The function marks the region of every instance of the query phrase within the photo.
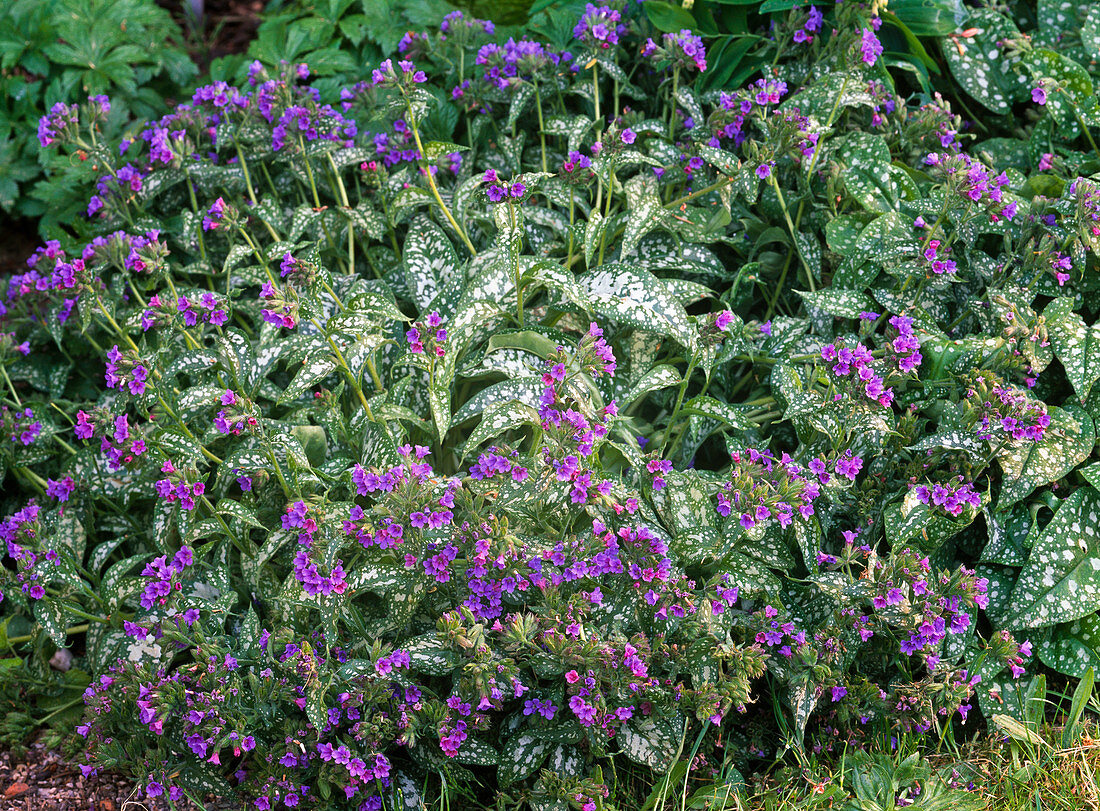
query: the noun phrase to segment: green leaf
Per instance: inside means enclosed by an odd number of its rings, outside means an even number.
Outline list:
[[[1013,70],[1013,65],[1020,57],[1009,57],[1000,43],[1005,40],[1018,38],[1021,34],[1015,24],[1003,14],[987,9],[975,10],[960,28],[978,30],[972,37],[940,38],[940,46],[952,75],[962,88],[991,112],[1002,115],[1009,113],[1013,103],[1024,100],[1029,85],[1027,76]]]
[[[64,611],[52,597],[47,597],[33,602],[34,616],[57,646],[62,648],[65,644],[67,628]]]
[[[495,402],[484,411],[480,422],[463,445],[462,453],[464,457],[486,440],[494,437],[506,431],[515,429],[528,425],[540,425],[541,423],[537,410],[528,404],[517,401]]]
[[[931,36],[945,36],[959,29],[969,11],[960,0],[892,0],[888,9],[918,37]]]
[[[700,395],[686,401],[682,408],[685,413],[696,414],[720,421],[724,424],[743,431],[754,430],[757,426],[745,415],[743,410],[731,404],[720,401],[713,397],[706,395]]]
[[[1013,590],[1007,613],[1007,621],[1010,626],[1023,628],[1040,627],[1069,622],[1091,614],[1100,606],[1100,544],[1097,533],[1100,528],[1100,493],[1089,486],[1077,490],[1060,505],[1053,518],[1035,544]]]
[[[655,367],[646,372],[639,381],[632,386],[622,399],[621,406],[626,407],[631,405],[637,400],[650,392],[681,384],[681,377],[674,367],[663,364]]]
[[[554,744],[538,734],[521,733],[510,738],[504,745],[501,752],[500,765],[497,774],[499,782],[504,786],[526,779],[540,769]]]
[[[321,380],[333,372],[336,368],[337,364],[331,357],[325,356],[311,359],[304,364],[280,395],[277,402],[281,404],[294,400]]]
[[[998,456],[1004,475],[997,509],[1002,510],[1029,495],[1035,488],[1052,482],[1067,474],[1090,454],[1095,440],[1093,421],[1081,406],[1068,402],[1064,408],[1047,407],[1050,423],[1041,442],[1024,441],[1007,446]]]
[[[826,288],[815,292],[795,291],[807,305],[831,315],[853,319],[859,318],[861,312],[875,311],[875,304],[870,298],[856,291],[831,288]]]
[[[243,522],[247,525],[261,529],[264,529],[264,525],[258,520],[253,509],[231,499],[221,499],[217,505],[217,509],[218,513]]]
[[[891,164],[890,150],[884,138],[878,135],[864,132],[854,132],[847,136],[837,151],[837,158],[845,167],[841,176],[847,190],[863,207],[873,211],[887,212],[896,208],[898,201],[902,199],[904,183]]]
[[[684,308],[659,278],[638,266],[625,263],[612,263],[601,266],[578,278],[578,282],[595,313],[638,329],[651,331],[677,340],[682,346],[693,349],[696,344],[696,335]]]
[[[1088,72],[1080,65],[1061,53],[1045,48],[1033,48],[1024,55],[1023,64],[1031,73],[1034,82],[1042,78],[1052,79],[1059,89],[1048,93],[1045,107],[1058,124],[1059,129],[1066,135],[1072,137],[1079,133],[1079,124],[1076,117],[1075,108],[1079,110],[1085,102],[1094,96],[1093,83]]]
[[[931,553],[940,547],[944,542],[957,534],[972,522],[977,513],[971,508],[956,518],[944,514],[937,509],[924,504],[917,500],[915,493],[911,490],[902,502],[890,505],[884,512],[884,518],[886,534],[893,547],[900,548],[906,545],[915,545],[923,551]]]
[[[421,216],[416,218],[410,226],[404,242],[402,259],[407,286],[415,302],[422,310],[427,308],[443,287],[444,283],[459,270],[460,264],[454,247],[442,229],[426,217]]]
[[[616,736],[623,754],[633,762],[650,767],[656,771],[661,772],[669,768],[680,747],[684,729],[684,717],[678,714],[671,718],[632,718],[623,725]]]
[[[1060,624],[1053,629],[1050,638],[1042,641],[1036,647],[1036,652],[1044,664],[1051,668],[1074,678],[1083,678],[1089,669],[1100,669],[1100,615],[1093,612],[1085,616],[1068,623]]]
[[[1100,329],[1097,325],[1087,326],[1081,316],[1074,312],[1074,298],[1060,297],[1051,302],[1042,313],[1047,323],[1049,339],[1079,399],[1083,403],[1087,400],[1093,386],[1100,377]]]
[[[681,6],[668,3],[661,0],[649,0],[643,7],[649,19],[658,30],[664,32],[677,32],[684,28],[693,30],[697,27],[695,20],[691,13]]]

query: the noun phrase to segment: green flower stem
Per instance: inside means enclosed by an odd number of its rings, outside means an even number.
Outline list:
[[[519,266],[519,259],[518,255],[513,255],[513,269],[513,277],[517,295],[517,321],[520,328],[524,326],[524,289],[521,282]],[[514,233],[516,225],[515,207],[509,199],[508,208],[511,226]]]
[[[7,644],[10,649],[15,645],[33,641],[37,636],[33,634],[8,637]],[[90,625],[87,623],[73,626],[66,629],[66,636],[70,636],[85,632],[89,629]]]
[[[604,215],[605,227],[601,230],[598,258],[598,265],[603,265],[607,233],[606,223],[610,215],[614,183],[614,164],[609,159],[608,180],[608,191]]]
[[[451,212],[442,199],[433,175],[428,165],[424,149],[419,134],[415,116],[412,109],[411,104],[407,105],[408,119],[420,157],[420,163],[425,175],[432,194],[447,220],[460,237],[471,255],[476,255],[477,251],[464,230],[457,222]]]
[[[535,98],[539,129],[541,156],[541,166],[544,173],[548,172],[548,166],[546,150],[546,140],[540,89],[537,77],[536,75],[533,80]]]
[[[245,546],[231,529],[223,518],[217,511],[205,494],[201,496],[202,502],[217,521],[228,536],[234,545],[242,554],[251,555],[255,551]]]
[[[326,153],[335,180],[341,206],[346,209],[351,209],[346,188],[331,153]],[[355,244],[354,225],[349,216],[348,225],[348,275],[355,275]]]
[[[12,396],[17,407],[22,407],[22,402],[18,395],[5,365],[0,362],[0,372]]]
[[[252,183],[251,176],[246,159],[241,149],[238,141],[234,138],[234,144],[238,158],[239,165],[241,166],[248,194],[253,206],[257,206],[259,202]],[[263,219],[261,221],[274,241],[276,242],[280,241],[278,235],[270,223]]]
[[[575,222],[575,188],[570,184],[569,228],[568,243],[566,266],[570,268],[573,263],[574,233],[573,231]]]
[[[400,262],[402,259],[402,252],[396,238],[394,223],[390,215],[388,206],[385,195],[380,189],[379,194],[379,199],[382,204],[383,213],[389,228],[387,229],[396,259]],[[383,278],[379,273],[378,278]]]
[[[257,245],[246,231],[237,223],[237,229],[248,244],[257,260],[260,263],[272,285],[276,284],[276,280],[265,257]]]
[[[688,367],[681,384],[676,402],[663,437],[660,455],[663,457],[665,449],[667,445],[670,434],[673,429],[681,408],[691,376],[698,362],[699,356],[697,352],[693,354]]]
[[[700,196],[716,191],[728,185],[732,182],[732,178],[724,176],[721,180],[676,199],[664,205],[664,209],[674,209],[678,208],[685,203]]]
[[[269,189],[273,195],[277,198],[279,194],[264,162],[260,162],[260,166],[262,173],[263,173]]]
[[[200,342],[193,337],[185,327],[179,327],[180,330],[184,336],[189,349],[199,349],[201,346]],[[178,293],[174,285],[170,274],[165,274],[164,278],[170,290],[173,300],[178,301],[179,297]],[[140,306],[145,307],[144,301]]]
[[[773,291],[765,316],[765,321],[770,320],[775,313],[779,297],[784,287],[790,266],[793,252],[788,252],[778,281]],[[797,245],[793,251],[797,253]]]
[[[192,210],[196,216],[197,220],[196,225],[199,249],[201,258],[203,263],[207,264],[207,257],[202,226],[202,215],[199,209],[193,183],[189,173],[186,177],[189,197]]]
[[[267,455],[273,466],[278,480],[287,500],[292,500],[294,497],[293,492],[290,488],[283,474],[270,442],[267,442]]]
[[[676,102],[676,95],[678,91],[678,87],[680,67],[677,65],[673,69],[671,93],[667,110],[668,117],[666,124],[669,139],[673,140],[673,134],[676,121],[676,112],[675,108]]]
[[[1100,150],[1087,125],[1080,113],[1078,107],[1071,96],[1062,87],[1058,87],[1058,92],[1065,94],[1068,102],[1074,114],[1092,149],[1095,156],[1100,157]]]
[[[356,375],[351,370],[338,346],[332,338],[315,319],[311,319],[311,323],[323,334],[334,354],[342,372],[355,392],[368,417],[372,422],[376,421],[369,404],[363,392]],[[376,380],[376,385],[380,382]]]
[[[594,114],[594,121],[596,129],[596,141],[600,142],[602,135],[602,119],[600,111],[600,103],[598,73],[598,62],[593,60],[592,72],[593,86]],[[603,192],[602,179],[597,172],[597,195],[595,207],[597,211],[602,207],[602,196]]]
[[[17,467],[12,470],[19,478],[23,479],[37,491],[41,495],[45,495],[47,490],[47,484],[45,480],[35,472],[26,467]]]
[[[88,613],[80,609],[65,603],[61,605],[66,611],[91,622],[96,622],[104,624],[110,624],[112,620],[109,618],[102,617]]]
[[[311,163],[306,153],[304,141],[300,133],[298,137],[299,146],[305,167],[314,204],[314,207],[318,209],[322,208]]]
[[[811,269],[798,248],[797,239],[798,231],[791,218],[781,189],[778,184],[775,172],[769,173],[769,180],[778,197],[784,218],[790,230],[795,251],[798,255],[805,272],[807,283],[811,292],[816,292],[816,287]]]

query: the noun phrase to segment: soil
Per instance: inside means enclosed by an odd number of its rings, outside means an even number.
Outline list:
[[[121,775],[104,773],[84,779],[78,767],[67,761],[60,753],[49,749],[40,743],[34,743],[23,755],[16,757],[9,751],[0,751],[0,809],[7,811],[172,811],[164,796],[153,799],[146,797],[143,789]],[[200,807],[186,800],[175,804],[176,811],[226,811],[234,807],[227,798],[207,796]]]
[[[21,757],[15,757],[8,751],[0,751],[0,807],[14,811],[137,811],[142,808],[152,811],[167,811],[167,804],[157,804],[144,797],[142,792],[130,782],[120,776],[107,774],[85,779],[77,767],[66,763],[59,753],[48,750],[40,744],[35,744]]]
[[[26,269],[26,260],[40,244],[37,231],[37,225],[33,221],[7,217],[0,212],[0,279],[4,279],[9,275]],[[0,287],[0,293],[6,288],[6,284]]]

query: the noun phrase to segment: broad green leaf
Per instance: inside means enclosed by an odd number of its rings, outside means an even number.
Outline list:
[[[529,377],[503,381],[481,390],[455,412],[452,423],[457,426],[466,420],[481,413],[494,404],[517,401],[537,409],[541,395],[545,387],[540,377]]]
[[[402,258],[406,282],[417,305],[423,310],[427,308],[443,287],[444,283],[459,271],[459,260],[450,240],[441,228],[425,217],[417,217],[410,226],[404,242]]]
[[[743,431],[749,431],[758,427],[745,415],[743,410],[731,404],[720,401],[708,395],[700,395],[688,400],[683,404],[682,408],[685,413],[692,413],[718,420],[727,425]]]
[[[1002,450],[998,457],[1003,473],[1002,488],[997,507],[1000,511],[1026,497],[1037,487],[1050,483],[1064,476],[1090,455],[1095,439],[1093,421],[1082,407],[1068,402],[1064,408],[1048,407],[1050,423],[1041,442],[1022,441],[1013,443]]]
[[[684,718],[678,714],[672,718],[632,718],[623,725],[616,736],[623,754],[633,762],[647,766],[659,772],[670,767],[675,756],[681,745],[684,732]]]
[[[991,112],[1002,115],[1010,112],[1012,104],[1025,98],[1028,82],[1027,76],[1013,70],[1013,63],[1018,61],[1019,57],[1011,58],[1000,42],[1019,37],[1020,33],[1015,24],[1001,13],[992,10],[982,9],[972,12],[968,19],[959,25],[961,29],[977,29],[977,33],[970,37],[940,38],[940,45],[952,75],[962,88]]]
[[[636,328],[646,330],[675,339],[684,347],[695,348],[696,336],[683,306],[669,291],[662,281],[651,273],[637,266],[626,263],[613,263],[604,265],[578,278],[578,284],[584,291],[593,311],[602,316]]]
[[[875,305],[873,301],[863,294],[853,290],[846,290],[831,288],[826,288],[815,292],[795,291],[807,305],[834,316],[855,319],[859,317],[861,312],[875,311]]]
[[[482,412],[480,422],[463,445],[462,455],[465,456],[478,447],[481,443],[506,431],[529,425],[540,425],[541,421],[536,409],[524,402],[514,401],[495,402]]]
[[[297,398],[336,369],[336,362],[328,356],[314,358],[304,364],[280,395],[278,400],[280,404],[288,402]]]
[[[838,149],[837,158],[845,167],[842,178],[846,188],[864,208],[874,211],[887,212],[896,208],[898,201],[902,198],[903,184],[893,170],[889,148],[883,137],[865,132],[855,132],[848,135]]]
[[[1089,668],[1100,669],[1100,615],[1093,612],[1070,622],[1056,626],[1052,631],[1050,638],[1042,641],[1036,647],[1036,652],[1043,663],[1049,667],[1073,678],[1083,678]]]
[[[1093,613],[1100,605],[1100,544],[1097,533],[1100,529],[1100,493],[1089,486],[1077,490],[1060,505],[1054,517],[1037,540],[1012,592],[1006,618],[1010,627],[1031,628],[1070,622]]]
[[[1093,386],[1100,377],[1100,331],[1096,325],[1088,326],[1080,315],[1074,312],[1074,298],[1060,297],[1051,302],[1042,313],[1047,324],[1049,339],[1080,401],[1085,403]]]
[[[506,786],[529,777],[541,768],[554,744],[537,733],[521,733],[510,738],[504,745],[501,752],[500,765],[497,774],[498,779],[502,785]]]
[[[630,406],[637,400],[652,391],[663,389],[681,384],[681,377],[674,367],[663,364],[650,369],[625,395],[620,405],[624,407]]]

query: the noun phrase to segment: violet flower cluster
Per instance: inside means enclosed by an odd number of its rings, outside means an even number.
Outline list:
[[[913,493],[918,501],[927,506],[940,508],[953,517],[959,517],[968,507],[975,511],[981,508],[981,496],[975,489],[972,482],[967,481],[961,475],[953,482],[939,482],[930,486],[922,484],[912,488]]]
[[[593,3],[588,3],[583,14],[573,30],[573,37],[589,48],[605,50],[617,44],[625,34],[627,29],[622,20],[622,13],[609,6],[596,7]]]
[[[658,60],[665,61],[678,68],[705,71],[707,67],[705,47],[701,38],[686,28],[677,33],[663,34],[660,45],[651,38],[647,40],[642,50],[642,57],[657,57]]]
[[[885,386],[883,377],[876,370],[874,358],[870,350],[858,343],[850,349],[842,339],[823,346],[820,351],[820,358],[831,365],[831,372],[839,378],[850,380],[853,391],[858,390],[869,399],[884,407],[889,407],[893,401],[893,389]]]

